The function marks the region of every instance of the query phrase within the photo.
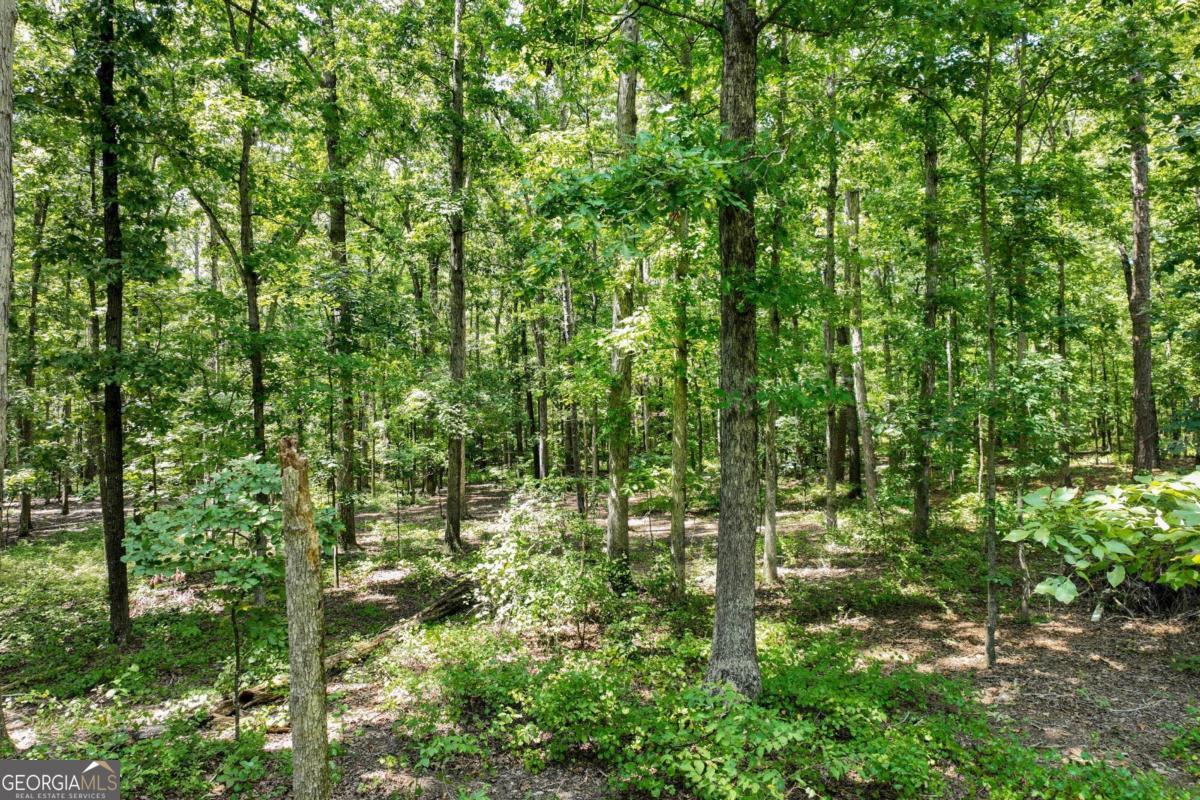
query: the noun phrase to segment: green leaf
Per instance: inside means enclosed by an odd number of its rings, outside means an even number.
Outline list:
[[[1133,551],[1125,544],[1119,540],[1112,539],[1104,541],[1104,548],[1110,553],[1115,553],[1130,556],[1134,555]]]
[[[1078,594],[1078,590],[1072,581],[1068,578],[1064,578],[1055,590],[1054,595],[1055,599],[1064,604],[1068,604],[1074,600]]]
[[[1107,579],[1111,586],[1115,588],[1123,582],[1126,576],[1124,566],[1120,564],[1116,564],[1111,568],[1107,574]]]

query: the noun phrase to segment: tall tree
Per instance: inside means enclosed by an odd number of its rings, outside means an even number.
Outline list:
[[[33,410],[37,352],[38,302],[44,262],[42,250],[50,200],[49,193],[42,192],[35,200],[33,219],[34,232],[29,297],[26,325],[26,346],[21,371],[26,393],[26,398],[18,416],[21,459],[27,463],[31,459],[34,441],[34,429]],[[19,537],[30,537],[32,526],[32,503],[31,488],[26,486],[22,488],[20,499]]]
[[[927,537],[930,523],[930,497],[932,478],[933,401],[936,384],[937,349],[932,339],[937,327],[940,230],[939,225],[939,138],[938,113],[933,97],[931,84],[934,67],[932,58],[926,57],[923,64],[925,97],[922,103],[923,123],[922,127],[924,190],[922,216],[924,248],[923,328],[920,334],[920,383],[914,444],[913,491],[914,495],[913,538],[921,542]]]
[[[13,64],[15,43],[14,36],[17,19],[16,0],[0,0],[0,504],[5,503],[4,478],[7,462],[8,366],[9,346],[9,320],[12,286],[14,241],[15,203],[13,180]],[[0,704],[0,752],[7,754],[12,749],[2,701]]]
[[[1143,70],[1136,64],[1129,77],[1131,101],[1129,108],[1128,141],[1130,161],[1132,221],[1132,257],[1124,259],[1128,297],[1128,306],[1132,329],[1133,375],[1132,405],[1133,409],[1133,472],[1153,471],[1158,465],[1159,434],[1153,382],[1151,323],[1151,218],[1149,188],[1149,167],[1147,117],[1147,92]],[[1141,32],[1136,23],[1136,11],[1131,11],[1129,39],[1134,47],[1141,49]]]
[[[839,145],[836,127],[837,76],[830,73],[826,81],[829,122],[827,152],[827,182],[825,186],[825,235],[822,277],[827,307],[823,318],[822,331],[826,390],[825,409],[825,486],[824,523],[826,532],[836,531],[838,525],[837,486],[841,470],[840,454],[843,450],[842,433],[838,427],[838,407],[836,400],[838,385],[838,364],[836,356],[836,329],[835,318],[838,306],[836,283],[836,217],[839,192],[838,187]]]
[[[449,219],[450,256],[449,361],[451,382],[458,388],[464,383],[466,371],[465,338],[465,302],[463,192],[465,179],[464,142],[464,90],[462,24],[465,0],[454,0],[449,107],[449,186],[452,206]],[[448,443],[448,463],[445,545],[452,553],[462,549],[461,527],[465,490],[465,438],[461,430],[451,430]]]
[[[771,584],[778,580],[778,539],[777,535],[779,462],[777,440],[779,405],[773,394],[768,400],[765,422],[764,447],[764,512],[766,527],[763,545],[762,575],[764,583]],[[780,76],[777,104],[775,133],[776,145],[781,153],[786,153],[789,144],[787,130],[788,100],[787,83],[790,64],[788,49],[789,45],[787,31],[781,31],[778,45]],[[785,236],[784,202],[781,190],[776,198],[771,225],[770,276],[773,285],[778,285],[781,278],[782,248]],[[778,374],[780,366],[779,354],[781,330],[779,303],[776,298],[770,304],[768,311],[768,329],[772,370]]]
[[[334,343],[338,361],[339,427],[340,441],[337,482],[338,486],[338,515],[342,528],[340,535],[342,546],[347,549],[357,548],[355,511],[356,475],[354,379],[351,361],[354,344],[354,331],[351,278],[347,249],[347,224],[346,160],[341,139],[342,113],[338,93],[338,42],[334,2],[324,3],[323,16],[326,53],[326,64],[321,78],[325,94],[322,109],[327,164],[326,185],[329,219],[328,233],[338,296],[335,317]]]
[[[877,479],[874,439],[869,412],[862,327],[863,323],[863,306],[859,244],[861,196],[859,189],[851,189],[846,192],[846,210],[849,223],[849,250],[847,258],[851,320],[849,333],[852,353],[853,387],[861,447],[863,484],[868,502],[873,508],[877,506]]]
[[[675,591],[682,596],[686,586],[686,491],[688,456],[688,366],[689,352],[688,329],[688,281],[691,268],[691,229],[690,208],[684,207],[679,210],[675,231],[679,250],[674,263],[673,284],[673,344],[672,383],[671,518],[670,541]],[[680,54],[681,81],[680,100],[685,108],[691,105],[692,55],[693,39],[685,37]]]
[[[757,128],[757,62],[758,18],[753,0],[725,0],[721,117],[724,141],[741,152],[744,160],[733,172],[730,189],[736,200],[722,199],[719,206],[719,233],[721,258],[720,339],[720,387],[722,395],[720,445],[721,476],[713,642],[707,673],[708,681],[730,685],[751,698],[762,690],[757,656],[754,609],[756,514],[758,492],[757,349],[755,183],[749,158]]]
[[[125,518],[124,497],[124,431],[121,375],[122,371],[124,279],[121,216],[119,188],[121,143],[118,138],[120,112],[114,87],[118,50],[116,31],[116,0],[99,0],[97,16],[99,53],[96,71],[99,99],[98,108],[101,148],[101,199],[103,210],[103,244],[106,305],[104,327],[104,444],[102,510],[107,572],[110,636],[113,642],[123,645],[131,630],[127,569],[124,559]]]
[[[632,359],[629,343],[615,335],[612,354],[612,371],[608,396],[609,489],[608,494],[606,551],[609,558],[627,567],[629,556],[628,509],[629,499],[626,485],[628,477],[632,420],[630,405],[632,382]],[[637,133],[637,102],[638,74],[635,61],[639,35],[638,21],[633,6],[627,6],[622,12],[620,34],[628,62],[618,77],[616,118],[617,136],[620,146],[627,151],[632,150]],[[613,289],[612,318],[614,334],[624,327],[633,312],[634,265],[622,258]]]

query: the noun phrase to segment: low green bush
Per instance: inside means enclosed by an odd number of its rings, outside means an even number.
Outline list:
[[[472,573],[479,587],[477,593],[483,613],[518,630],[572,624],[582,636],[582,624],[610,618],[621,600],[614,597],[609,585],[608,572],[597,548],[589,551],[584,546],[593,532],[588,523],[556,503],[536,494],[522,493],[515,496],[482,550]]]
[[[714,686],[663,680],[684,671],[669,655],[647,660],[642,652],[614,647],[564,653],[540,662],[520,650],[470,661],[452,647],[429,677],[438,688],[405,727],[417,737],[418,764],[449,765],[457,752],[474,759],[493,749],[512,751],[532,770],[575,759],[602,764],[615,789],[636,797],[686,796],[707,800],[782,800],[786,798],[922,798],[951,796],[1064,800],[1117,799],[1165,800],[1185,796],[1157,779],[1087,760],[1067,765],[1051,760],[991,727],[983,710],[962,684],[909,669],[860,664],[853,642],[824,636],[767,645],[762,652],[763,692],[755,702]]]
[[[144,800],[190,800],[215,794],[214,785],[221,785],[221,795],[236,800],[258,796],[258,784],[269,772],[272,760],[281,760],[282,756],[269,755],[263,751],[265,737],[260,731],[244,731],[239,739],[218,739],[202,735],[193,720],[181,717],[173,720],[163,732],[151,738],[136,738],[124,724],[105,727],[91,726],[83,740],[65,739],[38,745],[22,754],[22,758],[120,759],[122,794]]]
[[[1200,470],[1185,476],[1139,476],[1134,484],[1114,486],[1082,495],[1074,488],[1043,488],[1024,497],[1031,512],[1025,524],[1005,536],[1006,542],[1032,541],[1061,555],[1071,573],[1042,580],[1035,590],[1068,604],[1077,596],[1081,588],[1102,576],[1112,589],[1121,586],[1129,576],[1176,590],[1200,586]]]

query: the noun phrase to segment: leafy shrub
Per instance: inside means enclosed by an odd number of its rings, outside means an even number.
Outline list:
[[[122,726],[92,729],[86,740],[71,740],[39,745],[24,754],[24,758],[120,759],[122,768],[122,794],[147,800],[203,797],[213,794],[213,782],[224,786],[223,795],[234,799],[254,797],[257,783],[268,774],[270,756],[263,752],[265,737],[260,731],[244,732],[239,739],[215,739],[202,736],[191,719],[176,717],[162,734],[151,738],[136,739]]]
[[[1068,488],[1040,489],[1024,497],[1031,513],[1025,524],[1004,538],[1010,542],[1031,540],[1061,555],[1073,574],[1048,578],[1038,585],[1036,592],[1052,595],[1062,603],[1069,603],[1080,593],[1074,577],[1086,585],[1102,574],[1112,588],[1117,588],[1131,575],[1146,583],[1157,583],[1175,590],[1200,586],[1200,471],[1186,476],[1138,477],[1135,484],[1109,487],[1080,497],[1077,490]]]
[[[577,548],[588,537],[587,523],[553,502],[534,495],[522,493],[515,496],[499,522],[496,534],[487,542],[472,573],[479,586],[477,591],[482,610],[502,622],[518,628],[530,628],[567,622],[575,624],[577,629],[585,622],[603,619],[613,607],[614,599],[608,585],[606,568],[595,558]]]
[[[755,702],[711,685],[679,683],[680,656],[649,660],[638,653],[607,646],[595,652],[574,652],[539,663],[519,654],[462,660],[461,650],[451,648],[434,675],[443,692],[408,729],[417,736],[421,762],[440,765],[454,756],[476,757],[479,751],[506,749],[521,757],[529,769],[580,758],[603,764],[615,789],[637,796],[685,796],[708,800],[781,800],[788,797],[837,798],[916,798],[950,796],[1084,800],[1088,798],[1181,798],[1158,779],[1088,761],[1066,765],[1050,761],[994,728],[962,684],[903,668],[886,671],[879,665],[860,666],[852,643],[827,636],[766,646],[762,655],[763,693]],[[455,730],[451,720],[467,723]]]
[[[178,571],[188,575],[212,570],[214,584],[224,596],[243,596],[279,575],[278,563],[256,548],[256,535],[278,539],[280,513],[262,498],[279,491],[279,471],[274,465],[260,463],[255,455],[235,460],[179,505],[150,514],[140,523],[131,524],[126,541],[126,559],[134,568],[135,575],[168,575]]]

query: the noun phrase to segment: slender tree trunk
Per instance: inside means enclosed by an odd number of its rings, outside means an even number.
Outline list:
[[[998,618],[997,579],[997,509],[995,396],[997,383],[996,294],[993,275],[990,235],[988,129],[990,109],[990,89],[993,58],[993,41],[988,34],[986,68],[980,119],[979,141],[976,152],[981,253],[984,271],[987,306],[987,398],[985,403],[984,464],[984,509],[985,545],[987,564],[987,608],[985,649],[988,667],[994,667],[996,660],[995,636]]]
[[[18,420],[21,451],[19,455],[21,463],[30,464],[34,439],[32,412],[34,404],[35,372],[37,355],[38,302],[43,263],[42,246],[50,199],[49,193],[41,193],[35,201],[34,218],[34,243],[31,255],[31,277],[24,360],[22,367],[22,375],[26,393],[25,402],[21,405]],[[20,497],[19,538],[30,537],[32,526],[32,501],[30,489],[26,487],[22,491]]]
[[[755,291],[756,247],[754,178],[747,163],[733,167],[731,189],[738,199],[737,204],[724,200],[719,204],[719,230],[721,267],[720,386],[722,393],[720,444],[721,475],[713,641],[706,680],[720,684],[730,684],[743,695],[755,698],[761,690],[755,635],[755,548],[758,487],[757,428],[757,343]],[[721,118],[725,141],[737,147],[751,147],[756,134],[757,52],[758,19],[752,0],[725,0]]]
[[[1157,468],[1159,436],[1152,375],[1151,300],[1151,265],[1150,260],[1151,226],[1150,218],[1148,136],[1146,123],[1144,77],[1139,69],[1129,78],[1138,108],[1129,135],[1131,154],[1132,237],[1133,243],[1128,299],[1132,330],[1133,372],[1133,469],[1135,473],[1152,471]]]
[[[565,426],[566,473],[573,478],[576,501],[576,511],[582,517],[586,511],[586,492],[582,475],[581,454],[579,442],[580,428],[577,402],[572,397]],[[572,346],[576,324],[572,289],[565,265],[561,271],[562,293],[562,340],[566,353],[568,368],[573,370],[575,361]]]
[[[681,596],[686,590],[686,525],[688,446],[688,365],[689,351],[688,328],[688,285],[691,257],[690,228],[690,210],[681,209],[678,219],[677,236],[680,250],[675,262],[673,303],[674,307],[673,343],[674,347],[672,398],[672,466],[671,489],[671,524],[670,541],[675,591]],[[690,71],[690,42],[685,53],[685,81]],[[685,90],[685,103],[690,102],[690,91]]]
[[[99,93],[99,113],[101,141],[104,271],[106,283],[106,305],[104,329],[105,352],[108,361],[104,387],[104,440],[103,523],[108,583],[110,635],[112,642],[125,644],[131,628],[129,608],[127,568],[123,560],[125,525],[123,469],[124,465],[124,443],[122,389],[119,372],[122,347],[123,301],[124,288],[121,220],[119,198],[118,111],[114,87],[116,64],[115,0],[101,0],[97,21],[101,46],[96,73]]]
[[[344,170],[346,165],[341,148],[341,111],[339,102],[336,48],[337,40],[333,2],[326,2],[324,21],[328,63],[322,77],[325,96],[322,110],[327,162],[326,188],[329,210],[329,238],[338,296],[334,324],[334,346],[338,358],[339,430],[340,445],[338,456],[338,517],[342,526],[341,546],[348,550],[357,548],[355,512],[356,480],[355,418],[352,358],[354,336],[349,264],[346,243],[346,223],[347,207]]]
[[[1023,369],[1028,350],[1028,298],[1025,241],[1028,235],[1024,194],[1024,148],[1026,89],[1026,79],[1024,69],[1026,34],[1019,35],[1017,46],[1018,95],[1014,121],[1014,172],[1017,192],[1013,213],[1014,217],[1013,234],[1005,249],[1012,269],[1014,282],[1011,298],[1013,302],[1016,333],[1016,372],[1020,378],[1019,385],[1024,383]],[[1029,413],[1027,409],[1018,407],[1020,416],[1016,445],[1014,497],[1018,525],[1024,524],[1024,498],[1026,486],[1025,472],[1028,462],[1028,442],[1024,430],[1024,420]],[[1032,593],[1032,577],[1026,560],[1025,543],[1017,543],[1017,556],[1021,577],[1021,597],[1017,620],[1026,625],[1030,620],[1029,603]],[[1022,392],[1018,399],[1022,403],[1027,402],[1027,398]]]
[[[932,477],[933,402],[936,380],[937,349],[932,342],[937,325],[938,302],[939,249],[940,245],[938,192],[939,180],[939,137],[936,112],[932,102],[926,102],[924,110],[924,199],[922,217],[923,222],[925,273],[923,304],[923,330],[921,334],[921,366],[916,428],[913,445],[914,467],[914,492],[913,539],[923,542],[928,536],[930,521],[930,498]]]
[[[832,75],[827,78],[827,94],[831,124],[825,204],[825,251],[822,276],[827,306],[823,321],[823,338],[826,386],[825,427],[825,446],[826,450],[824,523],[826,532],[837,531],[837,485],[841,470],[841,438],[838,426],[838,407],[835,402],[838,385],[838,364],[836,358],[836,332],[835,317],[838,304],[836,285],[836,213],[838,194],[838,146],[836,134],[832,131],[832,120],[836,112],[836,79]]]
[[[4,479],[7,462],[8,368],[9,344],[9,321],[12,285],[15,213],[13,178],[13,141],[12,136],[14,35],[17,18],[16,0],[0,0],[0,508],[5,502]],[[7,755],[14,749],[7,728],[3,702],[0,700],[0,754]],[[7,543],[7,533],[0,537],[0,542]]]
[[[103,443],[102,400],[99,383],[87,386],[88,398],[86,429],[87,460],[84,470],[84,481],[97,480],[100,496],[103,497],[103,472],[101,468],[103,460]],[[87,280],[89,301],[88,338],[90,355],[94,363],[98,363],[100,351],[100,328],[98,312],[97,289],[95,278],[89,276]]]
[[[853,359],[853,377],[855,406],[858,417],[858,428],[861,441],[863,484],[869,505],[876,509],[878,502],[878,484],[874,438],[869,413],[862,328],[863,316],[860,255],[859,249],[860,207],[860,193],[857,188],[846,192],[846,207],[850,225],[850,249],[848,261],[851,310],[850,340]]]
[[[632,379],[632,356],[626,343],[616,342],[612,354],[612,370],[608,399],[608,421],[609,481],[606,550],[607,557],[624,565],[621,570],[627,569],[629,553],[627,478],[632,421],[630,406]],[[631,65],[619,75],[617,97],[617,136],[622,149],[631,150],[637,133],[637,93],[638,75],[636,66]],[[622,264],[617,275],[613,298],[613,328],[620,328],[633,313],[633,283],[636,277],[630,273],[632,265]],[[638,21],[631,8],[625,8],[620,30],[624,46],[632,54],[639,41]]]
[[[298,800],[327,800],[330,790],[326,713],[326,686],[324,670],[324,618],[319,537],[314,526],[307,459],[299,452],[295,438],[284,437],[279,445],[282,491],[282,527],[285,550],[285,584],[290,668],[289,703],[293,759],[293,799]]]
[[[547,372],[546,343],[541,321],[539,300],[539,311],[532,321],[534,335],[535,355],[537,363],[537,377],[538,391],[536,400],[537,420],[537,438],[536,445],[539,456],[540,471],[536,478],[543,479],[548,478],[550,461],[549,452],[549,425]]]
[[[465,12],[465,0],[455,0],[453,21],[449,108],[451,123],[449,150],[449,185],[452,208],[449,219],[450,245],[450,306],[449,321],[450,335],[449,354],[450,378],[455,387],[461,389],[466,375],[465,286],[463,192],[465,181],[464,138],[464,85],[462,19]],[[461,526],[465,503],[465,439],[462,430],[453,430],[449,436],[445,547],[452,552],[462,551]]]
[[[764,511],[766,531],[764,535],[762,573],[763,582],[769,585],[778,582],[778,455],[777,438],[778,402],[772,393],[768,398],[764,448]],[[778,45],[779,51],[780,77],[776,129],[776,141],[780,152],[786,152],[788,144],[787,120],[788,113],[787,77],[790,64],[787,32],[781,32]],[[784,231],[783,196],[776,198],[771,227],[770,274],[771,285],[778,286],[781,281],[781,262]],[[782,360],[780,356],[781,336],[778,302],[772,301],[768,316],[770,350],[771,358],[769,367],[774,377],[778,377]]]
[[[762,577],[764,584],[772,585],[778,582],[778,454],[777,436],[778,402],[773,396],[768,399],[764,448],[765,452],[764,464],[765,468],[764,511],[766,526],[763,545]],[[777,348],[780,341],[780,315],[777,305],[772,303],[768,316],[768,326],[770,340]],[[778,268],[779,255],[778,248],[781,238],[777,236],[771,255],[771,266],[773,270]],[[777,212],[775,222],[782,223]]]
[[[71,465],[69,459],[64,458],[60,466],[60,514],[65,516],[70,514],[72,485],[71,480]],[[63,417],[64,443],[69,450],[71,444],[71,439],[75,438],[72,428],[72,401],[70,397],[65,397],[63,404]]]

